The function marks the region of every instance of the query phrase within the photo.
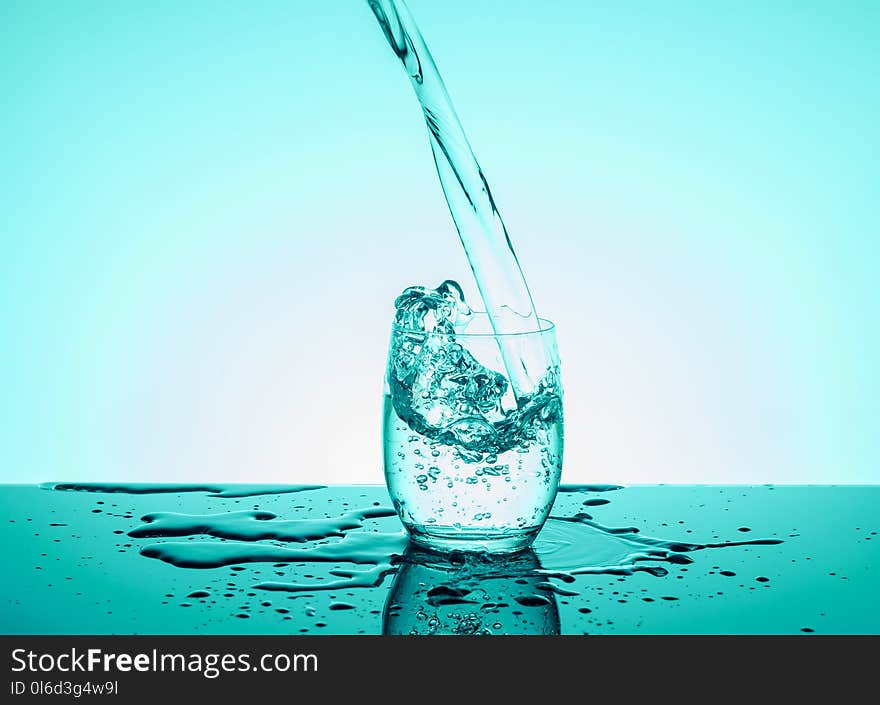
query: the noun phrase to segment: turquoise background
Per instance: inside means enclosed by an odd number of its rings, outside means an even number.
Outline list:
[[[364,2],[62,2],[7,0],[0,4],[0,361],[2,482],[60,479],[381,482],[379,435],[381,384],[392,298],[406,285],[470,277],[440,191],[415,100]],[[412,0],[410,5],[422,27],[509,228],[540,313],[558,322],[567,398],[566,481],[871,483],[880,481],[880,317],[877,304],[880,123],[880,4],[873,2],[481,2]]]

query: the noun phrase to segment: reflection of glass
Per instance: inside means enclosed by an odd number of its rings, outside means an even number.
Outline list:
[[[559,615],[554,593],[539,587],[547,578],[535,574],[541,563],[531,549],[514,555],[495,555],[472,553],[455,553],[443,555],[423,550],[411,543],[405,553],[386,601],[383,616],[383,634],[394,635],[556,635],[560,633]]]
[[[542,319],[542,328],[535,332],[494,335],[486,314],[474,314],[463,333],[439,329],[428,332],[393,327],[388,357],[383,418],[384,463],[386,482],[396,510],[414,541],[433,550],[476,550],[502,553],[520,550],[530,545],[546,520],[556,495],[562,466],[563,442],[562,388],[554,325]],[[520,373],[534,385],[517,398],[507,380],[502,350],[517,361]]]

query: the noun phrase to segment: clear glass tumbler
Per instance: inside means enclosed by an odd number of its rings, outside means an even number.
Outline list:
[[[415,543],[437,551],[476,551],[498,553],[517,551],[529,547],[545,522],[555,498],[561,473],[564,433],[559,359],[553,323],[542,319],[540,331],[493,335],[486,314],[476,314],[464,333],[424,332],[393,326],[386,373],[383,418],[384,471],[389,492],[398,515]],[[519,389],[512,388],[504,371],[514,361]]]

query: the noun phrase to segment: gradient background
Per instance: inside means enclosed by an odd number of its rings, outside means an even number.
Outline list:
[[[414,95],[363,1],[148,2],[0,1],[0,421],[4,483],[55,479],[310,482],[381,482],[380,397],[392,299],[404,286],[470,276],[440,191]],[[557,321],[567,398],[566,482],[880,482],[880,317],[878,313],[880,181],[880,2],[530,2],[410,0],[510,230],[540,313]]]

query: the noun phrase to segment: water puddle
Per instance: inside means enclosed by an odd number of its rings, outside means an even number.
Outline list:
[[[394,510],[375,501],[371,506],[351,509],[329,517],[286,519],[273,512],[258,509],[201,514],[154,512],[142,516],[138,525],[126,531],[142,558],[157,560],[192,572],[192,583],[199,583],[198,574],[219,569],[232,570],[237,578],[250,564],[270,564],[280,579],[283,567],[296,567],[303,576],[296,580],[250,580],[250,594],[287,593],[291,598],[377,587],[392,579],[382,615],[383,632],[391,634],[559,634],[558,599],[577,597],[587,584],[578,577],[604,575],[623,579],[641,573],[664,579],[673,567],[689,566],[695,553],[751,546],[774,546],[783,540],[769,537],[741,538],[749,529],[744,527],[728,540],[704,542],[648,536],[631,526],[608,526],[582,511],[551,515],[532,549],[512,555],[495,556],[458,552],[442,555],[411,546],[404,531],[378,530],[375,521],[395,516]],[[608,493],[622,488],[611,485],[563,486],[562,493],[584,495],[578,507],[601,511],[611,504]],[[63,491],[145,494],[147,485],[76,485],[64,483],[45,486]],[[182,492],[207,492],[220,497],[250,497],[258,493],[252,486],[180,487]],[[326,576],[306,578],[308,565],[333,564]],[[204,603],[214,593],[209,590],[188,591],[187,597]],[[678,599],[659,590],[656,597],[644,596],[645,601]],[[246,609],[235,616],[248,618]],[[170,492],[162,485],[158,493]]]

